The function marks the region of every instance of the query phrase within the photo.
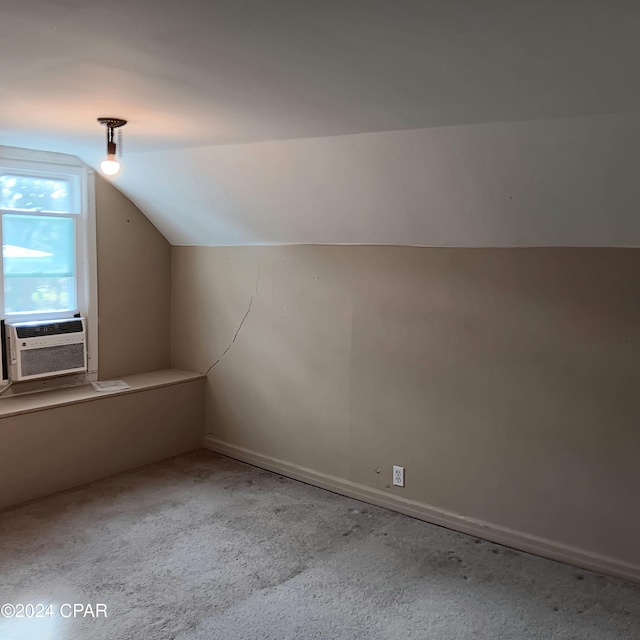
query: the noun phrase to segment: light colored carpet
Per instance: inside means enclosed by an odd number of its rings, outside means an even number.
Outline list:
[[[53,603],[55,616],[36,619],[0,618],[1,640],[268,640],[360,639],[515,640],[638,640],[640,636],[640,587],[511,550],[308,486],[202,450],[56,495],[0,514],[0,603]],[[62,618],[58,609],[62,603],[106,604],[108,618]]]

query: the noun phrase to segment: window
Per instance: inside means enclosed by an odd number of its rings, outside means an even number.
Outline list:
[[[0,236],[2,251],[0,266],[0,310],[5,321],[40,320],[70,317],[79,314],[86,318],[89,365],[89,372],[97,373],[97,325],[94,175],[79,159],[66,155],[4,147],[0,147]]]

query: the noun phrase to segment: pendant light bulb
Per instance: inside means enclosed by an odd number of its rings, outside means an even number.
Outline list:
[[[113,176],[119,173],[121,167],[120,163],[116,158],[114,154],[110,154],[101,162],[101,170],[104,174],[109,176]]]
[[[106,127],[107,131],[107,157],[101,162],[101,169],[102,173],[108,176],[116,176],[120,171],[121,165],[116,156],[116,144],[114,130],[118,129],[126,124],[126,120],[115,118],[98,118],[98,122]],[[121,143],[121,134],[120,141]]]

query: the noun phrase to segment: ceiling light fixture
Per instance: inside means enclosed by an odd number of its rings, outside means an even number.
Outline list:
[[[117,146],[119,147],[119,155],[121,158],[122,150],[122,133],[120,128],[125,125],[128,121],[118,118],[98,118],[98,122],[107,127],[107,157],[101,162],[101,169],[103,173],[109,176],[116,175],[120,170],[120,163],[116,158],[116,154]],[[114,139],[114,130],[119,128],[118,135],[118,146]]]

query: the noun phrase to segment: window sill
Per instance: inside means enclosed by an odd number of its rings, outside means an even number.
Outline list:
[[[121,378],[132,388],[124,390],[103,392],[95,391],[90,384],[74,387],[43,391],[26,395],[12,397],[0,398],[0,420],[13,416],[51,409],[57,407],[99,400],[116,395],[131,394],[151,389],[184,383],[204,378],[203,374],[183,371],[175,369],[168,369],[128,376]]]

